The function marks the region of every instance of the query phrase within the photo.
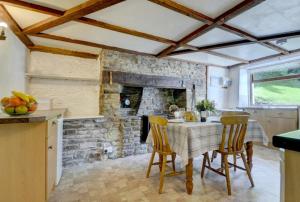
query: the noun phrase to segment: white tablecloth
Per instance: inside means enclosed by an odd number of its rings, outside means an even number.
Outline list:
[[[208,151],[210,151],[218,149],[221,142],[221,132],[223,128],[222,123],[210,122],[187,122],[183,123],[169,123],[167,128],[169,143],[173,151],[177,153],[182,159],[184,165],[188,164],[188,159],[191,158],[197,157]],[[268,139],[261,125],[257,121],[253,120],[249,120],[245,142],[251,141],[256,142],[261,142],[267,145]],[[151,131],[150,131],[147,142],[151,137]]]

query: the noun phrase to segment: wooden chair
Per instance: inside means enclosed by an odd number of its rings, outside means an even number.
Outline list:
[[[194,112],[190,111],[186,111],[184,114],[184,120],[190,122],[197,121],[197,118]]]
[[[167,133],[166,129],[168,121],[167,119],[157,116],[150,116],[149,119],[152,137],[153,143],[153,149],[149,164],[147,171],[146,177],[149,178],[149,177],[151,170],[152,165],[159,165],[160,169],[160,178],[159,193],[162,193],[165,174],[166,168],[166,163],[172,163],[172,167],[173,171],[171,174],[166,174],[169,175],[175,175],[180,173],[176,173],[175,167],[175,163],[176,153],[172,151],[172,150],[169,145]],[[153,163],[156,152],[157,153],[159,154],[159,162]],[[167,156],[171,156],[172,160],[171,161],[167,161]]]
[[[250,116],[250,113],[243,111],[224,111],[223,113],[222,111],[222,116],[226,116],[237,115],[246,115]],[[217,156],[217,152],[215,151],[213,151],[211,159],[211,162],[213,162],[213,161]],[[233,159],[234,157],[234,163],[236,166],[236,158],[238,157],[234,156]],[[234,171],[236,171],[236,167],[234,167]]]
[[[216,152],[221,154],[222,158],[221,163],[221,169],[212,168],[209,159],[208,151],[204,154],[204,156],[201,174],[201,178],[203,178],[205,169],[206,168],[226,177],[228,195],[231,195],[231,188],[229,170],[229,165],[233,166],[246,171],[253,188],[254,184],[251,174],[250,169],[246,161],[244,153],[244,141],[247,129],[248,120],[249,116],[245,115],[237,115],[233,116],[225,116],[221,117],[221,123],[223,124],[222,139],[221,143],[218,150]],[[232,155],[235,156],[238,154],[241,155],[245,168],[236,165],[228,162],[228,156]],[[224,171],[224,165],[225,167],[225,174]]]
[[[222,116],[238,115],[248,115],[249,117],[250,113],[243,111],[224,111],[223,113],[222,111]]]

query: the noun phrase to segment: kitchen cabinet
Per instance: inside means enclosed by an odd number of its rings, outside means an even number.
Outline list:
[[[5,115],[0,115],[0,199],[1,202],[18,202],[22,201],[27,202],[40,202],[47,201],[49,195],[55,186],[56,172],[57,123],[57,118],[61,116],[62,114],[61,110],[58,111],[52,110],[50,111],[36,111],[33,115],[13,117],[9,117]]]
[[[272,139],[274,135],[276,135],[292,131],[297,130],[298,126],[298,113],[296,108],[294,109],[279,109],[271,108],[267,109],[263,108],[244,108],[244,110],[250,113],[250,118],[256,120],[261,124],[265,131],[269,139],[269,146],[271,146]]]
[[[48,125],[47,144],[47,195],[49,196],[50,192],[54,190],[55,186],[56,179],[57,155],[57,119],[55,118],[48,121]]]

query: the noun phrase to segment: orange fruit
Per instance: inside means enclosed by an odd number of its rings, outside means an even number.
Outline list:
[[[10,98],[9,99],[9,106],[16,107],[16,106],[20,106],[22,103],[21,99],[17,97],[12,97]]]
[[[4,107],[5,106],[9,104],[9,98],[7,97],[5,97],[1,99],[1,103]]]
[[[35,103],[31,104],[28,111],[32,112],[36,111],[37,107],[37,105],[38,104]]]

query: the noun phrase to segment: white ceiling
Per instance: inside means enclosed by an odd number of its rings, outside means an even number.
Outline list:
[[[210,31],[199,37],[188,43],[190,45],[197,46],[199,47],[207,45],[216,44],[224,42],[227,42],[240,40],[244,39],[236,35],[222,30],[223,29],[217,28],[215,28]]]
[[[79,45],[79,44],[74,45],[73,43],[63,42],[55,40],[48,39],[37,37],[30,36],[29,38],[31,39],[34,44],[38,44],[42,46],[55,47],[63,48],[64,49],[75,51],[87,52],[95,54],[99,54],[100,53],[100,49],[99,48],[95,48],[90,46]]]
[[[177,41],[202,26],[202,22],[196,20],[146,0],[127,0],[118,4],[86,16],[90,18],[126,28],[176,41]],[[267,0],[225,23],[248,32],[257,37],[291,31],[300,30],[300,0],[290,0],[286,1],[278,0]],[[45,31],[45,33],[76,39],[117,47],[156,55],[170,45],[101,28],[76,22],[69,22],[67,23]],[[190,8],[202,13],[212,18],[216,17],[243,1],[244,0],[173,0],[176,2]],[[251,60],[271,55],[278,54],[278,52],[260,45],[254,44],[221,49],[217,49],[213,51],[244,59]],[[199,47],[227,42],[242,40],[242,38],[236,35],[218,28],[215,28],[190,42],[188,44]],[[51,16],[11,6],[4,5],[20,27],[25,28],[31,25],[51,17]],[[199,52],[172,57],[201,63],[211,63],[224,66],[236,64],[240,62],[238,62]],[[30,37],[35,44],[93,53],[100,51],[96,48],[90,47],[47,39],[43,39],[35,37]],[[22,0],[28,2],[38,4],[64,11],[86,1],[87,0]],[[300,49],[300,38],[289,39],[287,43],[279,46],[288,50]],[[186,48],[179,48],[176,50],[182,50]]]
[[[174,40],[179,40],[190,33],[198,28],[203,25],[203,23],[158,5],[153,3],[146,0],[127,0],[125,1],[113,6],[86,16],[87,17],[128,28],[155,35],[163,37]]]
[[[23,0],[23,1],[31,3],[37,4],[48,7],[60,10],[64,10],[63,11],[71,8],[87,1],[88,0]]]
[[[133,36],[97,27],[76,22],[69,22],[53,28],[45,31],[45,33],[77,39],[106,45],[111,46],[122,48],[148,53],[155,54],[160,51],[167,47],[167,45],[157,42],[148,40]]]
[[[222,66],[228,66],[233,65],[239,63],[239,62],[234,61],[227,59],[226,59],[212,55],[200,52],[195,52],[197,53],[186,54],[174,56],[171,56],[172,58],[184,60],[201,63],[203,63],[203,61],[208,64],[214,64]]]
[[[276,41],[272,41],[273,44],[279,46],[288,50],[295,50],[300,48],[300,37],[296,38],[293,38],[287,39],[287,42],[282,44],[282,45],[276,43]]]
[[[217,17],[223,13],[230,9],[239,3],[243,1],[244,0],[173,0],[176,2],[187,7],[191,8],[212,18],[216,18]]]
[[[245,45],[227,48],[213,50],[216,52],[217,52],[240,58],[247,60],[252,60],[263,57],[267,56],[272,55],[278,54],[279,53],[273,50],[257,44],[252,44],[248,45]]]
[[[300,29],[300,22],[299,18],[300,14],[300,0],[268,0],[230,20],[227,24],[231,25],[246,31],[254,35],[259,36],[269,35],[273,34],[286,32],[298,30]]]
[[[13,17],[14,19],[18,24],[21,28],[24,28],[36,23],[37,23],[50,17],[52,17],[52,16],[35,12],[30,11],[23,9],[11,6],[5,6],[8,11]]]

